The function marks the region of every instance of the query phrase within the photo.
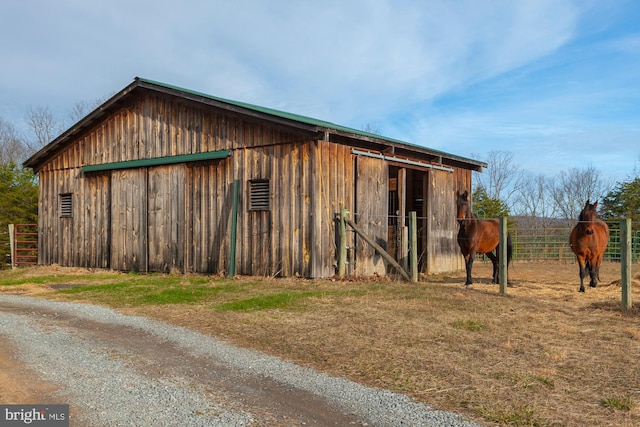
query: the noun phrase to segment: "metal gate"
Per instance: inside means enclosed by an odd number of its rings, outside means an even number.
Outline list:
[[[38,233],[37,224],[15,224],[14,226],[12,238],[13,243],[12,258],[12,265],[16,266],[25,265],[36,265],[38,258]]]

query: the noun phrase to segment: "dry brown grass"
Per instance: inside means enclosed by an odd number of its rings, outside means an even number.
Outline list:
[[[506,298],[499,295],[498,286],[489,284],[490,266],[477,261],[474,274],[477,279],[473,290],[464,289],[464,272],[427,278],[418,284],[384,280],[354,281],[260,279],[254,291],[298,292],[302,290],[327,291],[326,295],[310,297],[284,309],[244,311],[218,311],[211,303],[155,306],[117,307],[124,311],[159,318],[336,375],[369,385],[399,391],[437,408],[456,411],[488,425],[563,426],[640,426],[640,364],[640,299],[629,313],[620,311],[620,264],[603,264],[600,286],[579,294],[578,269],[575,263],[515,263],[509,275],[517,286],[508,289]],[[46,285],[32,286],[24,285],[21,292],[42,292]],[[635,274],[634,297],[639,298],[640,274]],[[615,406],[617,401],[629,402],[631,409]],[[256,278],[237,278],[239,284]]]

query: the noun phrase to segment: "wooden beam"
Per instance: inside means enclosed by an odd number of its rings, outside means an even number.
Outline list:
[[[346,218],[346,222],[368,243],[390,264],[397,269],[400,274],[408,281],[411,281],[411,278],[404,268],[399,264],[378,244],[368,236],[361,231],[352,220]]]

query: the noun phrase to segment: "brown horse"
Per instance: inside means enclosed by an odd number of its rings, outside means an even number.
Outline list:
[[[493,274],[492,283],[498,283],[499,239],[499,221],[496,219],[478,219],[471,209],[467,190],[463,193],[457,192],[457,218],[459,225],[459,230],[457,239],[461,252],[465,259],[466,275],[466,281],[465,285],[472,286],[472,268],[474,259],[477,254],[486,254],[493,264]],[[510,262],[512,253],[512,247],[510,235],[507,235],[507,267]],[[496,249],[496,254],[492,253]]]
[[[572,230],[569,238],[571,249],[575,254],[579,265],[580,275],[580,292],[585,292],[584,279],[588,273],[590,277],[590,286],[595,288],[599,279],[599,270],[609,239],[609,229],[606,223],[597,218],[596,210],[598,202],[590,204],[588,199],[585,205],[579,216],[579,222]]]

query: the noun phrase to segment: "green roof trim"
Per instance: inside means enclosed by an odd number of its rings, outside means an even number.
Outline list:
[[[447,157],[455,157],[467,161],[476,162],[476,161],[419,145],[396,139],[337,124],[331,122],[297,114],[266,107],[219,97],[169,84],[140,77],[136,77],[135,81],[194,96],[215,101],[280,118],[318,127],[332,130],[380,140],[402,145],[415,149],[426,150]]]
[[[296,122],[307,125],[314,126],[355,135],[360,137],[371,138],[406,147],[407,148],[422,151],[428,151],[430,154],[437,155],[476,165],[483,167],[487,167],[486,163],[416,144],[364,131],[322,120],[310,117],[252,104],[214,96],[204,93],[140,77],[135,77],[135,81],[139,83],[154,86],[176,92],[201,98],[224,103],[233,106],[279,118]]]
[[[219,151],[206,152],[191,154],[170,156],[146,159],[117,162],[82,166],[81,171],[82,173],[137,168],[192,162],[222,159],[231,156],[231,150],[217,150]]]
[[[333,129],[357,134],[370,136],[383,139],[389,139],[376,134],[373,134],[343,126],[330,122],[306,116],[257,105],[215,96],[200,92],[140,77],[134,78],[140,82],[149,84],[184,93],[211,100],[220,102],[258,112],[310,125]]]

